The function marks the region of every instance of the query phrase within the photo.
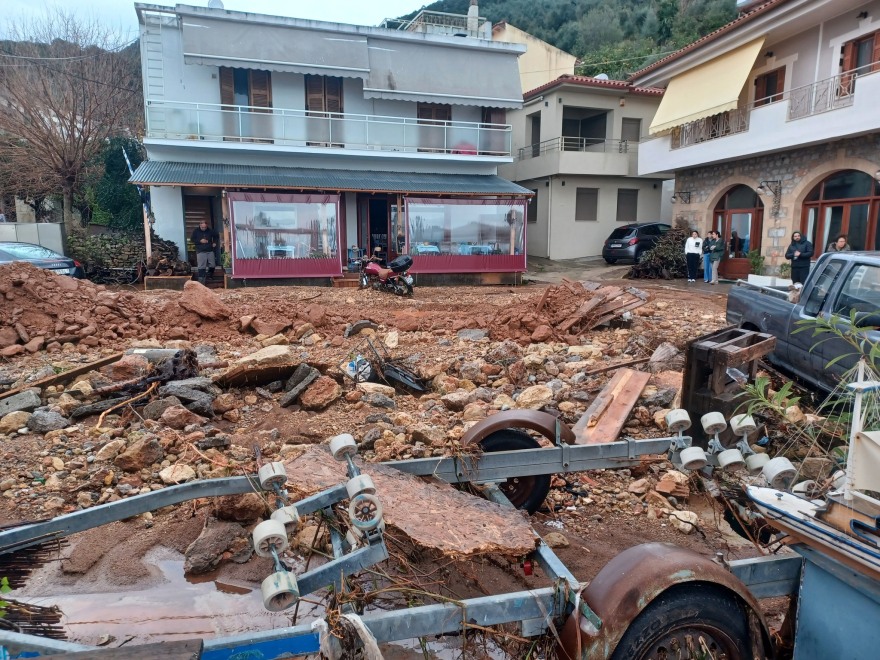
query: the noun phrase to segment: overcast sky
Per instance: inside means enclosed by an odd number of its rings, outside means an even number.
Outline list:
[[[338,0],[223,0],[225,9],[363,25],[377,25],[385,18],[393,18],[421,8],[425,4],[429,4],[430,0]],[[0,32],[7,33],[7,24],[21,18],[44,12],[46,7],[57,5],[88,16],[96,16],[109,25],[134,38],[137,34],[137,23],[133,0],[66,0],[60,3],[45,3],[38,0],[0,0],[3,10],[0,16]],[[196,6],[207,6],[209,0],[192,0],[179,3]],[[151,0],[151,4],[171,5],[178,4],[170,0]]]

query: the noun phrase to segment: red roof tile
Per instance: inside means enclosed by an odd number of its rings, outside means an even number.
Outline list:
[[[526,100],[556,87],[564,85],[575,85],[594,88],[613,89],[630,94],[652,96],[660,96],[664,93],[664,89],[648,87],[638,87],[626,81],[598,79],[594,77],[564,74],[558,78],[525,93],[522,97]]]

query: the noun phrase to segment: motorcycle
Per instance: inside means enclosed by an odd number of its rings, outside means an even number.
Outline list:
[[[400,255],[389,263],[387,269],[381,266],[377,257],[361,258],[359,265],[360,270],[359,283],[361,290],[370,287],[376,290],[385,291],[400,296],[412,296],[414,278],[408,272],[412,265],[412,258],[407,255]]]

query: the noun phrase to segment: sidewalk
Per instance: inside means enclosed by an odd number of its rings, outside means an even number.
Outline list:
[[[566,260],[552,260],[545,258],[529,256],[527,261],[528,269],[523,280],[539,283],[558,284],[564,279],[625,282],[634,286],[649,284],[683,290],[719,294],[726,294],[734,282],[722,279],[717,285],[711,285],[699,279],[691,284],[684,278],[671,280],[651,279],[627,280],[625,276],[632,264],[621,264],[609,265],[600,257],[588,257]]]

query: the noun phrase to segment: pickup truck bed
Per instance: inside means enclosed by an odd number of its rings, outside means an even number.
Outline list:
[[[840,339],[823,340],[813,334],[809,322],[820,316],[837,316],[840,328],[850,330],[850,313],[858,314],[860,327],[875,327],[866,331],[869,341],[880,341],[880,334],[876,327],[880,322],[880,252],[826,253],[816,262],[808,277],[797,303],[789,302],[786,291],[739,281],[729,292],[726,321],[739,327],[761,331],[778,337],[776,350],[768,356],[772,363],[793,373],[805,381],[825,391],[833,390],[848,369],[855,365],[857,357],[854,347]],[[828,367],[830,362],[841,355],[846,356]]]

